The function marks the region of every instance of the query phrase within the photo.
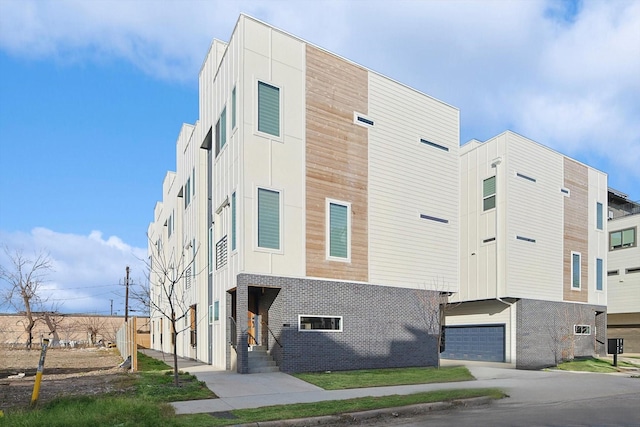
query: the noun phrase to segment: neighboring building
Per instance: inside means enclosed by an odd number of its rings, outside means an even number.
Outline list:
[[[446,358],[510,362],[518,368],[531,369],[554,365],[561,359],[605,353],[607,291],[604,277],[607,261],[607,175],[512,132],[506,132],[483,143],[474,140],[461,147],[461,239],[460,292],[452,297],[446,315],[446,350],[442,356]]]
[[[251,356],[264,346],[283,372],[437,365],[440,295],[459,291],[459,111],[455,108],[250,17],[241,14],[228,44],[215,40],[200,71],[200,117],[195,126],[185,125],[178,139],[177,172],[168,173],[163,186],[163,201],[157,204],[149,232],[149,259],[173,269],[152,268],[151,285],[154,303],[167,307],[161,280],[195,261],[196,266],[178,285],[179,317],[186,332],[179,335],[178,354],[244,373],[255,371]],[[152,309],[152,347],[171,352],[168,321]]]
[[[608,229],[609,233],[608,242],[609,247],[607,272],[608,280],[608,293],[607,334],[609,338],[624,338],[624,343],[623,349],[625,353],[640,353],[640,248],[638,244],[638,230],[640,226],[640,203],[629,200],[627,195],[609,188]]]

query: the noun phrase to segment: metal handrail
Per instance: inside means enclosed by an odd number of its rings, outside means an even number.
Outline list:
[[[262,324],[266,327],[268,331],[274,339],[277,344],[282,348],[283,348],[283,346],[276,337],[272,330],[269,328],[268,324],[264,321],[262,321]]]

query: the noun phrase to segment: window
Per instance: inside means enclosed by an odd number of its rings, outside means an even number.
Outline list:
[[[209,229],[208,238],[208,269],[209,273],[213,273],[213,252],[214,254],[213,245],[213,227],[212,225]]]
[[[619,275],[619,270],[611,270],[607,271],[607,276],[612,276]]]
[[[188,289],[191,287],[192,268],[190,267],[188,267],[185,271],[184,275],[185,279],[185,288]]]
[[[353,119],[355,124],[365,127],[373,127],[374,125],[374,121],[370,118],[365,115],[362,114],[354,111],[354,115]]]
[[[189,177],[185,185],[184,198],[184,205],[185,209],[189,206],[191,198],[191,177]]]
[[[532,182],[536,182],[536,179],[532,177],[528,176],[518,172],[517,174],[516,172],[516,176]]]
[[[236,194],[234,191],[231,196],[231,251],[236,250]]]
[[[566,188],[565,189],[564,187],[560,189],[561,193],[565,196],[570,196],[570,190]]]
[[[302,331],[316,330],[317,331],[335,331],[342,332],[342,316],[317,316],[299,315],[299,330]]]
[[[423,219],[439,222],[447,224],[449,223],[449,220],[432,216],[424,214],[420,214],[420,218]]]
[[[631,247],[635,247],[637,243],[636,240],[636,235],[637,227],[627,229],[615,231],[609,233],[609,240],[610,250],[613,250]]]
[[[236,128],[236,88],[234,87],[232,91],[231,104],[232,111],[231,112],[231,126],[232,130]]]
[[[331,200],[327,200],[327,258],[332,259],[338,258],[340,260],[350,260],[350,204]]]
[[[572,289],[580,290],[581,286],[581,253],[572,252],[571,255],[572,264],[571,273],[571,285]]]
[[[213,307],[214,307],[213,305],[209,305],[208,308],[208,324],[211,325],[213,324],[213,312],[214,314]]]
[[[603,207],[602,203],[597,202],[596,207],[596,226],[598,230],[603,230]]]
[[[596,261],[596,290],[601,291],[603,290],[603,259],[597,258]]]
[[[536,241],[537,240],[527,237],[518,235],[517,234],[516,239],[519,240],[531,243],[535,243]]]
[[[491,237],[489,238],[483,239],[482,243],[489,243],[495,241],[496,239],[495,237]]]
[[[258,82],[258,131],[278,137],[280,136],[280,90],[276,87],[263,82]]]
[[[219,321],[219,301],[215,301],[213,307],[213,320],[215,321]]]
[[[590,325],[574,325],[574,334],[577,335],[589,335],[591,334],[591,330]]]
[[[226,108],[224,108],[216,125],[216,157],[218,154],[222,150],[226,143]]]
[[[263,248],[276,249],[280,249],[280,193],[276,191],[259,188],[258,193],[258,247]]]
[[[625,273],[627,274],[636,273],[640,273],[640,267],[636,267],[632,268],[629,268],[625,269]]]
[[[488,178],[483,181],[483,211],[487,211],[496,207],[496,177],[494,176],[489,178]]]
[[[425,139],[421,138],[420,141],[422,143],[435,148],[445,151],[449,151],[449,148],[445,146],[435,143]]]

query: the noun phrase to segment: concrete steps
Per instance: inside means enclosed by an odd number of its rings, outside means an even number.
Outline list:
[[[256,373],[279,372],[279,369],[270,354],[268,354],[265,346],[251,346],[248,352],[248,359],[249,373]]]

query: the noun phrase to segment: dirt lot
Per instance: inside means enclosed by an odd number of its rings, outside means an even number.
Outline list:
[[[51,348],[47,351],[39,397],[39,404],[49,401],[58,396],[73,395],[89,395],[109,392],[119,389],[128,375],[126,371],[117,367],[123,361],[116,349],[96,348]],[[30,351],[24,350],[0,348],[0,409],[6,409],[29,405],[31,399],[40,353],[39,347]],[[20,373],[26,373],[23,378],[7,378]]]

